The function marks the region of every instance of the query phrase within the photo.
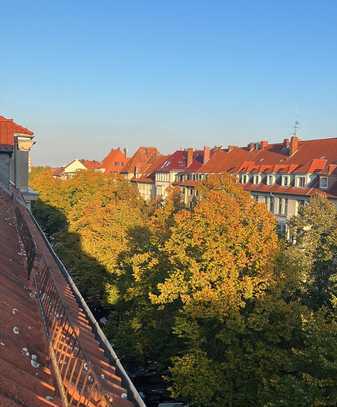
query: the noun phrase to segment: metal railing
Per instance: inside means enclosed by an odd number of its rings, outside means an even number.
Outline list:
[[[27,267],[28,279],[30,279],[31,272],[33,268],[34,262],[36,255],[36,247],[26,222],[23,217],[19,208],[15,207],[15,212],[17,223],[17,229],[23,244],[24,248],[27,258]]]
[[[51,271],[43,261],[34,273],[33,278],[34,284],[36,289],[46,331],[52,353],[53,364],[57,366],[58,381],[61,381],[64,390],[61,395],[65,405],[70,406],[96,406],[103,407],[112,405],[114,399],[113,395],[103,389],[103,386],[90,361],[86,356],[78,341],[78,333],[75,328],[67,311],[67,307],[54,282]]]
[[[69,406],[107,407],[112,405],[115,395],[105,390],[102,381],[96,373],[92,364],[81,347],[78,338],[79,333],[76,324],[72,323],[70,315],[67,311],[67,306],[55,283],[52,273],[43,258],[38,258],[35,243],[26,221],[23,216],[19,207],[15,207],[15,211],[18,232],[23,244],[27,259],[27,270],[29,279],[35,262],[35,266],[32,280],[41,312],[44,327],[49,343],[49,352],[56,376],[61,397],[64,405]]]
[[[55,261],[60,271],[72,290],[77,302],[87,317],[90,325],[101,347],[104,349],[105,353],[109,360],[116,369],[117,374],[122,378],[122,385],[127,391],[128,400],[131,400],[137,407],[147,407],[127,373],[113,348],[104,333],[76,285],[67,269],[61,260],[57,255],[42,229],[32,213],[29,213],[32,219],[44,240],[44,241]]]

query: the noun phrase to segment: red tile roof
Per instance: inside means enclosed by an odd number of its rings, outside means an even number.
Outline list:
[[[82,160],[78,160],[88,169],[97,169],[101,168],[101,163],[97,161],[93,160],[88,160],[80,159]]]
[[[2,116],[0,116],[0,144],[14,145],[14,136],[16,133],[21,134],[32,137],[33,136],[33,132],[26,128],[16,123],[11,119],[6,118]]]
[[[124,173],[133,173],[137,170],[141,174],[146,168],[159,154],[158,148],[152,147],[139,147],[132,157],[128,161],[121,172]]]
[[[128,160],[128,159],[123,151],[119,148],[115,149],[112,149],[102,162],[102,168],[104,168],[106,173],[119,173],[124,167]]]
[[[329,139],[307,140],[299,140],[297,150],[294,154],[290,155],[288,150],[283,143],[270,144],[264,145],[264,148],[252,149],[248,147],[236,147],[229,149],[224,149],[216,151],[211,157],[209,161],[198,169],[199,173],[244,172],[264,172],[266,173],[279,172],[299,174],[312,173],[321,173],[328,170],[329,165],[337,165],[337,138],[327,138]]]
[[[137,178],[133,177],[131,181],[143,183],[153,183],[154,181],[155,173],[162,165],[169,156],[170,155],[158,155],[153,161],[148,163],[146,167],[143,170],[142,176],[141,176]]]
[[[13,405],[46,406],[60,405],[60,399],[54,395],[56,390],[54,378],[49,359],[47,341],[44,335],[37,301],[32,293],[28,288],[24,251],[16,230],[16,221],[12,199],[0,189],[0,328],[0,395],[12,401]],[[39,366],[35,367],[32,355],[36,355]],[[55,399],[55,403],[46,399],[48,398]],[[0,402],[1,407],[7,405]]]
[[[80,386],[93,382],[94,377],[98,378],[103,393],[85,393],[92,400],[98,400],[98,394],[106,395],[116,407],[130,407],[134,404],[127,399],[120,375],[105,353],[106,350],[98,340],[87,312],[60,268],[40,231],[34,223],[29,212],[22,206],[16,203],[8,193],[0,188],[0,362],[0,406],[26,406],[49,407],[62,405],[59,393],[55,383],[55,374],[51,365],[47,339],[44,326],[48,329],[50,335],[56,334],[52,346],[59,342],[59,347],[54,349],[58,362],[62,361],[63,376],[68,370],[67,393],[69,398],[71,393],[77,401],[80,396],[76,391],[76,383],[70,380],[70,371],[74,378],[78,377]],[[34,244],[37,257],[32,274],[32,284],[27,282],[27,249],[18,234],[18,230],[23,230],[23,235],[29,235]],[[38,300],[44,304],[51,322],[43,326]],[[36,283],[40,279],[41,283],[40,287],[45,287],[44,291],[36,290]],[[60,302],[64,308],[52,305],[56,297]],[[15,213],[15,206],[20,215],[20,224]],[[49,280],[41,277],[45,275],[50,275]],[[23,221],[26,227],[21,229]],[[87,405],[97,405],[91,402]]]
[[[188,152],[187,150],[177,150],[166,159],[163,163],[158,169],[158,172],[162,172],[177,171],[177,172],[184,171],[190,172],[193,171],[197,171],[201,167],[203,160],[203,151],[199,150],[193,151],[193,156],[192,163],[188,166],[187,160]]]

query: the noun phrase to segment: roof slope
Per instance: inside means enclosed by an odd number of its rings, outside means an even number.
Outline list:
[[[141,176],[137,178],[136,177],[132,178],[131,182],[132,181],[144,183],[152,183],[154,179],[155,173],[162,165],[167,159],[170,155],[159,155],[145,166]]]
[[[124,167],[128,160],[124,152],[119,148],[115,149],[112,149],[102,162],[102,168],[104,168],[106,173],[111,173],[120,172]]]
[[[158,148],[153,147],[139,147],[132,157],[128,161],[121,172],[126,173],[131,173],[138,172],[142,173],[146,166],[156,158],[159,154]]]
[[[188,152],[187,150],[177,150],[166,159],[163,163],[158,170],[159,172],[180,171],[195,171],[199,169],[202,164],[203,160],[203,151],[199,150],[193,151],[193,158],[191,164],[188,166],[187,160]]]
[[[81,159],[82,160],[78,160],[88,169],[97,169],[101,168],[101,163],[97,161],[93,160],[89,160]]]
[[[251,149],[248,147],[237,147],[219,150],[214,153],[208,162],[200,167],[198,172],[210,173],[229,172],[277,172],[294,173],[321,172],[327,170],[329,165],[337,164],[337,138],[327,138],[329,139],[306,140],[299,140],[297,149],[295,153],[290,155],[284,143],[266,144],[263,148]]]
[[[23,134],[26,136],[33,137],[33,132],[26,128],[16,123],[11,119],[6,118],[2,116],[0,116],[0,144],[3,144],[14,145],[14,134],[19,133],[19,134]]]
[[[35,284],[38,278],[48,269],[58,296],[65,309],[55,308],[62,315],[67,315],[68,322],[65,326],[65,336],[58,336],[61,328],[57,328],[65,320],[56,314],[51,314],[48,307],[49,318],[53,318],[50,333],[56,331],[58,347],[55,351],[64,366],[76,374],[84,380],[87,368],[79,370],[84,362],[73,363],[78,354],[72,354],[69,344],[76,340],[81,353],[94,371],[105,394],[115,407],[130,407],[134,405],[126,398],[127,392],[122,383],[122,379],[115,367],[107,357],[101,343],[97,339],[87,313],[80,303],[75,292],[61,271],[41,232],[34,223],[28,210],[17,204],[9,194],[0,189],[0,355],[0,406],[62,406],[55,384],[55,375],[51,369],[47,338],[44,333],[42,318],[36,298],[37,291],[28,290],[26,257],[24,247],[18,234],[18,222],[14,211],[16,204],[27,228],[26,232],[34,242],[38,258],[33,269],[32,278]],[[39,299],[47,304],[52,304],[55,299],[54,292],[47,289],[39,294]],[[73,385],[66,390],[79,397]],[[70,331],[70,322],[74,336],[68,339]],[[92,407],[92,403],[87,404]]]
[[[60,405],[60,399],[55,394],[56,389],[53,374],[50,366],[47,341],[44,336],[37,302],[32,293],[27,287],[27,276],[24,253],[16,228],[15,216],[11,199],[0,188],[0,328],[0,405],[40,406],[51,406]],[[36,364],[34,364],[34,355],[36,355]]]

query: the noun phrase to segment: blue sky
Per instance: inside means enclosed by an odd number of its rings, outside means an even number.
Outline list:
[[[337,137],[337,1],[267,1],[263,0],[203,1],[194,0],[146,1],[87,0],[30,1],[0,0],[1,12],[0,37],[1,60],[0,67],[0,114],[11,117],[35,131],[37,142],[33,154],[34,163],[58,165],[75,158],[102,159],[112,146],[126,146],[131,153],[138,145],[154,145],[164,152],[187,146],[242,144],[263,139],[277,141],[289,135],[295,120],[300,120],[300,136],[304,138]]]

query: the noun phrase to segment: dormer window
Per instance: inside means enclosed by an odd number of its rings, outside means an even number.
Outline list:
[[[243,184],[247,184],[249,181],[249,176],[248,174],[245,174],[241,175],[241,183]]]
[[[269,185],[273,185],[275,182],[275,176],[273,175],[267,175],[266,180],[266,184]]]
[[[320,181],[319,187],[323,189],[327,189],[328,187],[328,177],[324,176],[321,176],[319,181]]]
[[[254,175],[253,178],[253,184],[257,184],[261,183],[261,175]]]
[[[290,186],[290,176],[288,175],[282,175],[281,181],[281,185],[284,186]]]
[[[299,176],[295,178],[295,186],[300,188],[304,188],[306,185],[306,177],[304,176]]]

